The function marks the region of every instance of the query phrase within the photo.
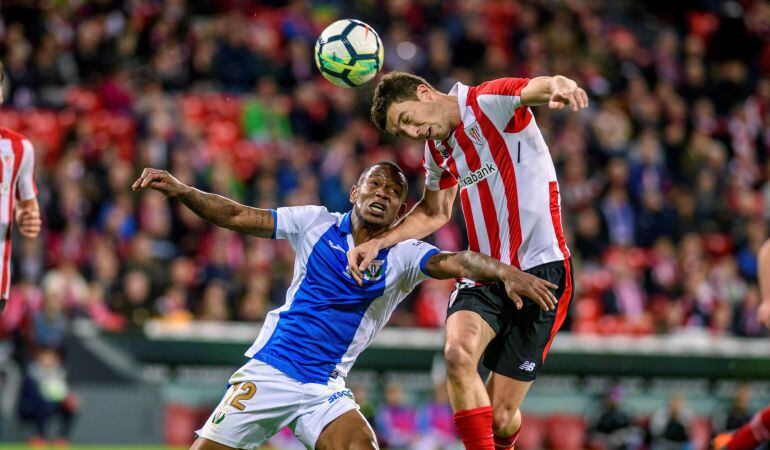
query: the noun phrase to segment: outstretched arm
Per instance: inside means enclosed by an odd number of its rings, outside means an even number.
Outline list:
[[[353,278],[362,285],[363,272],[376,257],[380,249],[391,246],[408,239],[420,239],[431,234],[439,229],[451,219],[452,208],[457,191],[457,186],[453,186],[436,192],[425,188],[423,197],[405,217],[393,228],[379,235],[375,238],[352,249],[348,253],[348,262]]]
[[[770,328],[770,238],[760,247],[758,254],[758,275],[761,301],[758,312],[758,316],[760,320],[766,327]]]
[[[508,295],[515,303],[519,310],[523,307],[522,295],[535,301],[544,311],[554,310],[558,301],[551,290],[559,289],[557,285],[529,274],[486,255],[469,251],[455,253],[445,252],[436,253],[428,259],[425,266],[427,271],[432,277],[440,279],[461,278],[466,278],[478,281],[499,281],[504,283]]]
[[[169,197],[175,197],[196,214],[205,220],[215,225],[242,233],[265,238],[272,237],[275,227],[275,220],[271,211],[246,206],[216,194],[207,193],[186,185],[164,170],[146,168],[132,186],[132,190],[136,191],[146,188],[154,189]]]
[[[554,76],[542,76],[531,79],[527,85],[521,91],[521,101],[524,105],[531,106],[546,104],[552,109],[562,109],[566,106],[570,107],[573,112],[588,107],[588,98],[586,93],[575,81],[560,75]]]

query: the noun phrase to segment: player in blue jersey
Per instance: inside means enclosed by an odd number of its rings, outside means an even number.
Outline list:
[[[198,434],[192,450],[255,449],[287,425],[308,449],[377,449],[374,433],[359,411],[351,392],[345,388],[344,379],[357,357],[372,341],[375,335],[386,323],[397,304],[423,280],[429,277],[444,279],[463,277],[500,282],[518,307],[522,306],[521,295],[543,303],[556,302],[551,291],[555,285],[484,255],[467,251],[456,253],[441,252],[429,244],[415,240],[408,240],[382,250],[364,272],[362,286],[350,275],[346,251],[389,229],[406,209],[407,180],[400,168],[392,162],[382,162],[369,167],[350,190],[351,211],[345,214],[332,213],[319,206],[288,207],[269,210],[248,207],[214,194],[206,193],[185,185],[165,171],[146,168],[132,189],[152,188],[179,200],[199,216],[216,225],[259,237],[289,240],[296,253],[294,276],[283,306],[269,313],[258,338],[245,354],[250,359],[229,380],[230,386],[219,405]]]

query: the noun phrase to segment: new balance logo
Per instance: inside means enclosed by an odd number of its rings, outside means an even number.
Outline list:
[[[530,372],[534,371],[535,367],[535,363],[530,361],[526,361],[520,365],[519,368],[520,369],[525,371]]]
[[[336,244],[330,240],[328,240],[328,243],[331,248],[339,251],[344,253],[348,253],[340,245]]]
[[[497,172],[497,167],[491,162],[487,162],[486,165],[475,171],[459,179],[459,184],[460,188],[476,183],[484,179],[493,173]]]

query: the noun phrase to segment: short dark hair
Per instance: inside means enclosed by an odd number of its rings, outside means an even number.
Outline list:
[[[382,77],[375,89],[371,111],[371,119],[376,126],[382,131],[386,131],[386,126],[387,112],[390,106],[394,103],[409,100],[418,100],[416,92],[419,85],[424,84],[434,90],[433,86],[422,77],[412,74],[404,72],[391,72]]]
[[[396,163],[391,161],[380,161],[371,165],[364,170],[361,174],[357,183],[359,187],[364,180],[366,175],[374,168],[380,166],[384,166],[390,169],[396,176],[396,177],[403,188],[402,198],[406,198],[406,195],[408,191],[408,183],[406,175],[402,168]]]
[[[0,61],[0,83],[1,85],[4,81],[4,67],[2,61]]]

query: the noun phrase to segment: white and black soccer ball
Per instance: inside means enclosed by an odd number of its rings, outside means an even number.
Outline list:
[[[317,40],[315,47],[315,60],[318,68],[324,77],[334,84],[341,87],[355,87],[367,82],[373,78],[382,67],[383,61],[383,46],[380,38],[374,29],[362,21],[351,19],[344,19],[335,22],[328,26],[321,34]]]

